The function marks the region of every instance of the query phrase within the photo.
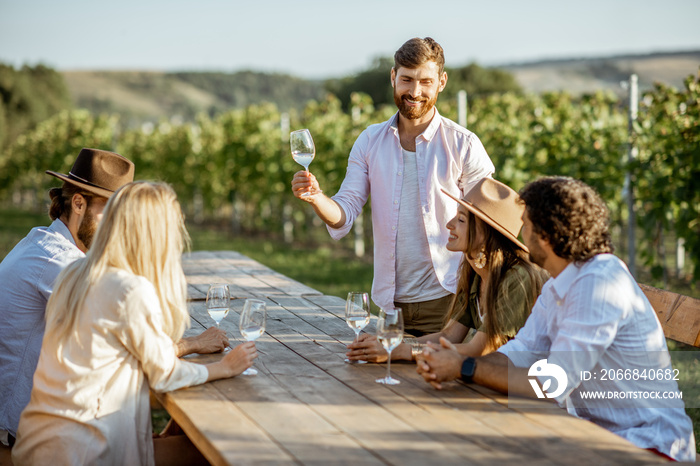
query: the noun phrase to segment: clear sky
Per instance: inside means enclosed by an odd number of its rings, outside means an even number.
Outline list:
[[[236,71],[244,69],[287,73],[306,78],[338,77],[364,70],[379,56],[390,56],[408,38],[431,36],[444,46],[448,66],[462,66],[474,61],[482,65],[493,65],[547,58],[583,57],[631,53],[700,49],[700,0],[481,0],[405,0],[401,1],[369,0],[193,0],[0,0],[0,62],[16,65],[41,63],[63,70],[88,69],[119,69]]]

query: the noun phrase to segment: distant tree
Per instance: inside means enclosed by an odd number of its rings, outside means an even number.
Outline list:
[[[496,68],[484,68],[475,63],[472,63],[466,66],[458,68],[446,68],[448,75],[448,84],[443,92],[442,99],[451,99],[455,97],[458,91],[465,90],[470,97],[470,99],[508,92],[519,92],[523,91],[512,73]]]
[[[338,79],[330,79],[325,82],[325,87],[327,91],[333,94],[341,101],[343,108],[347,110],[351,101],[351,95],[354,93],[361,93],[369,95],[377,106],[393,103],[393,94],[390,79],[390,71],[394,64],[393,58],[376,58],[370,68],[356,75]]]
[[[393,104],[393,94],[390,79],[390,71],[394,64],[393,58],[376,58],[370,68],[355,75],[339,79],[326,80],[325,88],[341,100],[344,110],[349,107],[351,95],[356,92],[364,93],[370,96],[376,105]],[[453,99],[459,90],[466,90],[469,95],[475,97],[487,96],[494,93],[513,92],[521,92],[520,87],[512,74],[500,69],[485,68],[473,63],[464,67],[458,68],[446,68],[448,75],[448,84],[441,98],[446,99]]]
[[[33,128],[39,123],[54,115],[62,110],[71,108],[71,99],[61,74],[50,68],[40,64],[34,67],[25,66],[17,70],[12,66],[0,63],[0,110],[2,114],[0,118],[0,148],[7,146],[21,134]]]
[[[4,142],[8,132],[7,124],[4,107],[2,99],[0,99],[0,150],[4,146]]]
[[[302,110],[308,101],[321,99],[324,93],[321,85],[317,82],[306,80],[283,74],[248,71],[240,71],[235,73],[207,72],[181,72],[172,74],[173,78],[187,83],[216,96],[219,101],[208,113],[212,114],[227,111],[236,108],[243,108],[265,102],[273,103],[279,108],[283,110],[295,109]]]

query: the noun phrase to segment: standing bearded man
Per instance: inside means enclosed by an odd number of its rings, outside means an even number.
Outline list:
[[[449,232],[444,227],[454,214],[454,208],[441,193],[441,188],[460,199],[478,180],[493,175],[494,166],[477,136],[454,122],[441,116],[435,107],[438,96],[448,83],[442,46],[430,38],[414,38],[404,43],[394,56],[395,64],[391,71],[391,82],[398,111],[389,121],[369,126],[356,140],[349,157],[346,176],[338,193],[331,198],[322,193],[316,177],[307,171],[296,172],[292,182],[294,196],[311,204],[317,214],[326,224],[332,238],[339,239],[347,235],[371,194],[372,219],[374,240],[374,276],[371,299],[381,308],[399,307],[403,310],[406,331],[415,336],[439,332],[456,288],[456,277],[462,254],[445,250]]]

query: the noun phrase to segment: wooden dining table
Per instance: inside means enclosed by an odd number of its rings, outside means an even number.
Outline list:
[[[508,397],[482,387],[455,382],[445,384],[442,390],[434,389],[417,374],[413,363],[392,362],[390,373],[402,383],[390,386],[374,382],[387,373],[387,364],[345,364],[346,345],[355,337],[344,318],[344,299],[324,294],[234,251],[211,251],[186,254],[182,262],[187,277],[192,325],[187,334],[194,335],[215,324],[206,311],[206,292],[211,283],[228,283],[231,293],[231,310],[221,324],[234,346],[243,340],[238,329],[239,316],[246,298],[263,299],[267,304],[266,333],[256,341],[259,357],[254,362],[258,375],[229,378],[156,396],[160,402],[212,465],[264,464],[385,464],[408,465],[453,464],[655,464],[665,460],[590,422],[570,416],[556,405],[536,400],[520,400],[516,407],[509,405]],[[221,354],[188,356],[190,360],[206,363],[221,358]],[[374,333],[375,317],[364,331]]]

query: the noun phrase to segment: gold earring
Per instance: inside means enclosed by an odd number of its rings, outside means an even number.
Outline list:
[[[487,259],[483,249],[481,250],[483,251],[478,252],[474,261],[474,266],[479,269],[483,269],[485,267]]]

